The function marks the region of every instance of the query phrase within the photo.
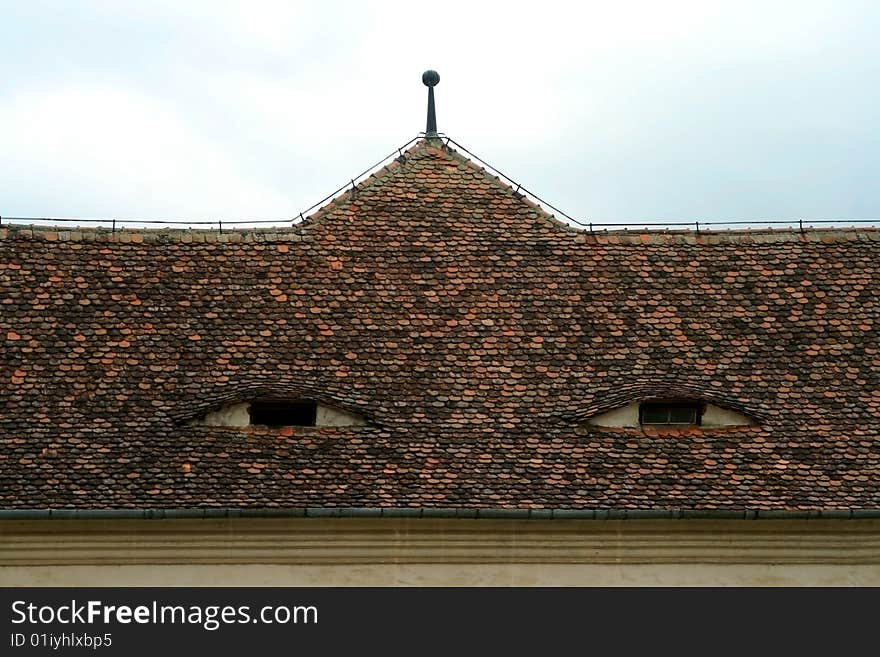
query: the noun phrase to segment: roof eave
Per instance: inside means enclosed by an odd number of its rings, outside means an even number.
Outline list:
[[[549,520],[745,520],[880,519],[880,508],[866,509],[765,510],[757,509],[730,510],[720,509],[567,509],[433,508],[313,507],[297,507],[280,509],[195,508],[191,509],[0,509],[0,520],[127,520],[277,518],[449,518],[472,519]]]

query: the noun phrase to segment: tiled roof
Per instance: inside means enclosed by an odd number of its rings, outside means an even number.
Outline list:
[[[570,230],[440,143],[421,142],[405,155],[295,228],[236,232],[61,230],[0,226],[0,504],[3,508],[386,507],[689,509],[855,509],[880,507],[880,234],[877,230],[731,233],[595,233]],[[185,422],[207,408],[261,392],[320,397],[370,418],[368,428],[275,429],[196,427]],[[673,431],[588,427],[583,419],[629,402],[672,391],[745,412],[760,421],[759,427]]]

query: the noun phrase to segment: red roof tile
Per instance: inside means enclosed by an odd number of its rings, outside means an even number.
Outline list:
[[[587,233],[567,228],[461,157],[435,144],[423,143],[295,228],[235,232],[0,229],[0,505],[6,508],[373,507],[788,509],[880,507],[880,285],[880,234],[877,230],[733,234]],[[277,430],[193,427],[184,420],[223,403],[266,392],[317,397],[372,418],[372,427]],[[701,398],[755,416],[761,426],[723,430],[651,431],[583,427],[585,418],[637,399],[672,392]]]

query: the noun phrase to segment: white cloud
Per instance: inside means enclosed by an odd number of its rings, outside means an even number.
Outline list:
[[[134,92],[97,86],[79,86],[52,90],[33,89],[15,96],[0,107],[0,150],[7,155],[0,160],[0,178],[8,189],[4,190],[5,203],[14,205],[13,199],[40,199],[44,214],[58,216],[97,216],[149,218],[280,217],[292,214],[292,200],[252,179],[219,145],[199,138],[196,126],[189,125],[160,101]],[[14,214],[7,205],[5,214]]]
[[[147,216],[160,219],[294,215],[424,128],[426,93],[418,78],[425,67],[439,70],[438,127],[549,200],[577,217],[698,216],[877,214],[876,193],[862,182],[878,169],[875,115],[879,53],[875,33],[880,12],[869,4],[822,2],[507,2],[286,2],[85,0],[74,7],[59,3],[51,12],[37,3],[15,3],[0,28],[0,39],[17,57],[0,59],[0,148],[0,212],[8,214]]]

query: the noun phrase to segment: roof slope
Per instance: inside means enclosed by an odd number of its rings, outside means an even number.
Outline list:
[[[224,233],[185,231],[58,231],[5,227],[0,232],[0,506],[5,508],[386,507],[725,509],[852,509],[880,507],[880,231],[770,232],[750,235],[592,234],[569,230],[461,157],[435,143],[422,142],[395,162],[294,229]],[[214,403],[247,397],[255,391],[303,392],[365,414],[375,425],[364,429],[230,429],[187,426],[185,420]],[[639,398],[681,390],[760,418],[761,427],[673,432],[584,428],[580,419]]]

